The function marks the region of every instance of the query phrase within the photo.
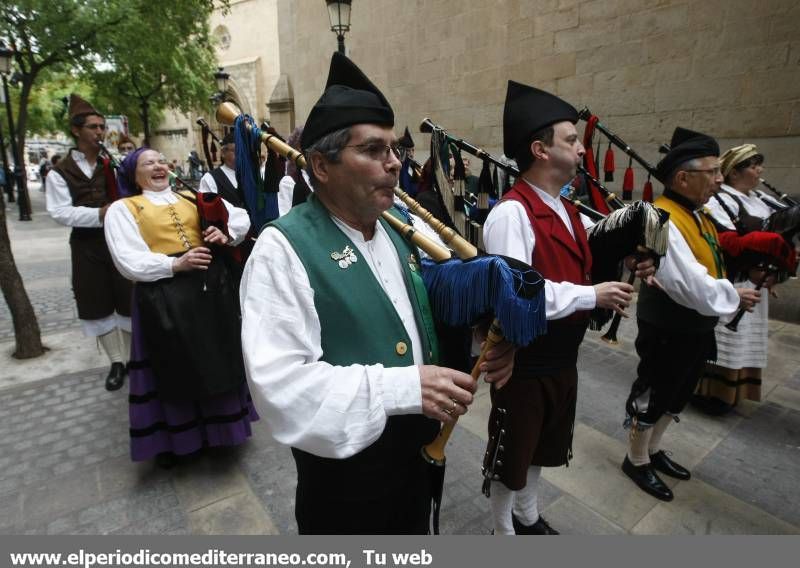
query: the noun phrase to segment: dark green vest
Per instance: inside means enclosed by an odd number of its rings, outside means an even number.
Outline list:
[[[289,214],[270,223],[284,234],[303,264],[314,292],[314,303],[321,325],[322,360],[333,365],[382,364],[388,368],[414,365],[410,339],[395,309],[355,245],[336,225],[318,199],[312,194],[305,203],[292,208]],[[418,478],[422,460],[419,450],[436,436],[440,424],[420,414],[390,416],[380,437],[371,445],[352,457],[344,459],[324,458],[293,448],[298,474],[297,496],[310,506],[325,510],[367,500],[378,506],[394,508],[393,499],[404,499],[404,487]],[[420,276],[417,251],[381,220],[399,256],[408,293],[421,337],[425,363],[436,362],[437,343],[426,292]],[[358,259],[344,268],[340,267],[339,257],[348,245]]]
[[[393,305],[353,242],[338,228],[318,199],[311,196],[305,204],[292,209],[289,214],[270,224],[282,232],[299,256],[314,291],[314,303],[321,325],[322,360],[334,365],[367,364],[382,364],[388,368],[414,365],[411,341]],[[406,286],[420,334],[425,365],[438,361],[438,347],[428,299],[420,273],[418,252],[381,219],[380,223],[384,226],[399,256]],[[348,245],[358,260],[341,269],[337,257]]]

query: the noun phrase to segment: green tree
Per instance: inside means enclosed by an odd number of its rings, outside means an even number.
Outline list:
[[[115,28],[113,41],[106,42],[102,61],[89,76],[97,96],[111,103],[115,109],[138,117],[146,145],[151,139],[151,126],[164,110],[171,108],[188,112],[206,103],[213,85],[214,57],[208,24],[208,19],[213,8],[212,2],[204,0],[174,0],[170,2],[151,2],[131,3],[131,16]]]
[[[199,96],[201,83],[210,82],[210,56],[208,18],[214,7],[214,0],[172,0],[165,2],[138,0],[18,0],[0,2],[0,41],[13,48],[18,88],[15,92],[16,112],[16,139],[19,155],[23,156],[28,125],[43,129],[48,122],[47,109],[52,103],[47,93],[34,107],[33,117],[29,111],[34,97],[34,85],[47,83],[60,74],[93,78],[97,81],[113,79],[119,90],[105,93],[109,99],[115,92],[132,100],[131,93],[136,95],[147,125],[151,106],[171,105],[186,111]],[[22,358],[36,357],[44,353],[39,326],[12,256],[4,214],[0,218],[0,287],[11,312],[14,323],[16,346],[15,356]],[[109,86],[100,81],[98,91]],[[160,60],[160,69],[156,70],[156,57]],[[227,9],[227,0],[222,0],[223,8]],[[126,112],[122,105],[116,112]],[[119,78],[128,76],[129,82]]]

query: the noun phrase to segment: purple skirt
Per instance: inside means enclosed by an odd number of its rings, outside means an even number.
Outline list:
[[[142,461],[152,459],[159,453],[166,452],[182,455],[193,453],[205,446],[229,446],[241,444],[251,435],[250,423],[259,419],[251,398],[246,381],[230,392],[197,401],[163,401],[158,398],[156,379],[148,362],[148,354],[144,343],[137,301],[133,301],[132,319],[133,330],[131,359],[129,369],[129,412],[132,461]]]

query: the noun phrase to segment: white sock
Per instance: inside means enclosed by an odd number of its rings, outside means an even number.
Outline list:
[[[520,490],[516,492],[513,504],[513,511],[518,520],[525,525],[530,525],[535,524],[539,517],[538,504],[538,491],[539,481],[542,469],[540,466],[529,466],[527,473],[527,477],[526,486]]]
[[[665,414],[658,420],[651,430],[653,431],[649,443],[649,454],[651,455],[656,453],[660,450],[661,440],[665,431],[671,422],[673,422],[673,418],[671,415]]]
[[[644,430],[637,430],[632,428],[630,433],[629,440],[628,457],[630,462],[635,466],[641,466],[650,463],[648,449],[651,436],[655,426]]]
[[[109,359],[113,363],[122,363],[123,360],[116,328],[113,330],[98,337],[98,339]]]
[[[125,330],[120,328],[117,328],[119,332],[119,337],[121,352],[123,358],[123,362],[128,362],[131,358],[131,332]]]
[[[494,535],[514,535],[515,533],[513,528],[511,515],[515,492],[509,489],[502,482],[497,481],[492,482],[490,500],[494,525]]]

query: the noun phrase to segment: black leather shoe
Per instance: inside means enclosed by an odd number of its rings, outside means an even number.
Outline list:
[[[691,476],[690,471],[679,464],[670,459],[665,452],[662,450],[654,454],[650,454],[650,461],[653,467],[658,471],[671,477],[683,480],[689,480]]]
[[[670,489],[656,474],[652,464],[647,464],[640,466],[634,466],[626,455],[622,465],[622,471],[639,486],[642,490],[659,499],[665,501],[673,501],[674,495]]]
[[[113,363],[109,372],[106,378],[105,387],[108,391],[114,391],[120,389],[123,385],[126,372],[125,364],[116,362]]]
[[[560,533],[551,527],[544,518],[540,515],[536,522],[531,525],[525,525],[515,517],[512,512],[512,524],[516,535],[559,535]]]

